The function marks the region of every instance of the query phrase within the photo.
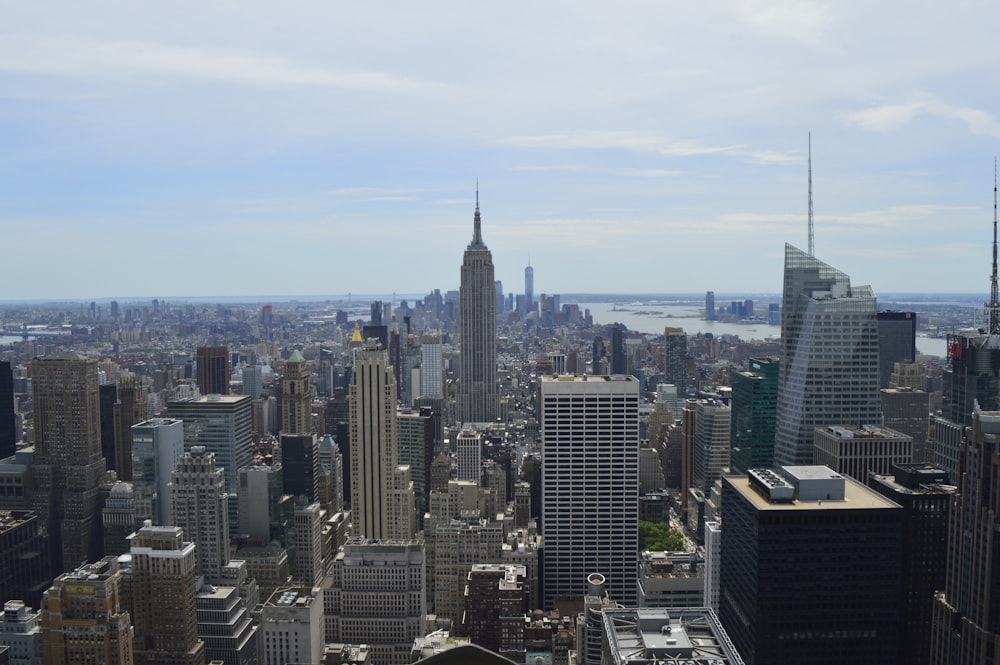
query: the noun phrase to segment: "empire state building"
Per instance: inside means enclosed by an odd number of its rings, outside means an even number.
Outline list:
[[[482,239],[481,221],[477,191],[474,219],[474,235],[464,254],[461,272],[460,299],[460,377],[457,407],[457,419],[461,422],[473,423],[492,422],[497,418],[499,407],[496,367],[496,303],[492,255]]]

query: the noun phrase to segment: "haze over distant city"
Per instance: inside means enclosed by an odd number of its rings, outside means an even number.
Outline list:
[[[811,130],[817,257],[881,292],[989,292],[995,163],[999,138],[996,37],[1000,7],[993,3],[812,2],[596,3],[418,4],[109,2],[81,4],[6,3],[0,7],[0,223],[5,252],[0,300],[160,296],[271,295],[420,292],[458,288],[461,254],[471,237],[477,177],[485,241],[506,292],[522,292],[524,266],[534,264],[536,293],[619,293],[780,292],[784,242],[807,247],[807,136]]]

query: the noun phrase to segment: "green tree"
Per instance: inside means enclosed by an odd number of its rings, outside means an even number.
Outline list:
[[[684,536],[680,529],[674,528],[664,523],[644,521],[639,521],[639,547],[641,551],[680,551],[684,549],[685,541]]]

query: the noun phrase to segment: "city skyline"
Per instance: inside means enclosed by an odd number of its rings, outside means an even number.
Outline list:
[[[989,261],[990,194],[1000,121],[987,110],[996,107],[990,29],[1000,10],[987,4],[939,5],[722,2],[682,6],[638,3],[622,13],[606,5],[470,7],[446,2],[409,8],[331,6],[309,1],[288,9],[247,2],[238,9],[163,2],[128,8],[101,2],[55,12],[21,3],[0,9],[0,135],[7,149],[0,161],[0,230],[20,247],[45,247],[46,267],[0,289],[0,300],[271,294],[277,296],[346,293],[363,283],[371,292],[457,288],[455,258],[463,251],[478,178],[484,222],[504,292],[521,292],[525,265],[535,266],[536,293],[694,292],[738,286],[752,293],[778,291],[783,243],[807,246],[807,134],[811,131],[817,255],[880,292],[968,293],[986,289],[982,269]],[[250,277],[271,258],[267,250],[294,244],[306,275],[269,271],[266,285]],[[370,270],[373,255],[384,269]]]

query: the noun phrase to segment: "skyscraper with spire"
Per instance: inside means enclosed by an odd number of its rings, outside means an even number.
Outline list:
[[[496,419],[499,408],[496,367],[496,311],[493,262],[491,253],[482,238],[480,213],[477,188],[473,239],[465,251],[461,271],[460,294],[460,377],[457,408],[458,420],[462,422],[491,422]]]
[[[781,335],[782,359],[779,370],[774,457],[776,463],[783,465],[812,464],[814,427],[838,423],[875,424],[882,423],[878,354],[877,305],[873,289],[869,286],[851,286],[850,276],[786,243],[785,256]]]

